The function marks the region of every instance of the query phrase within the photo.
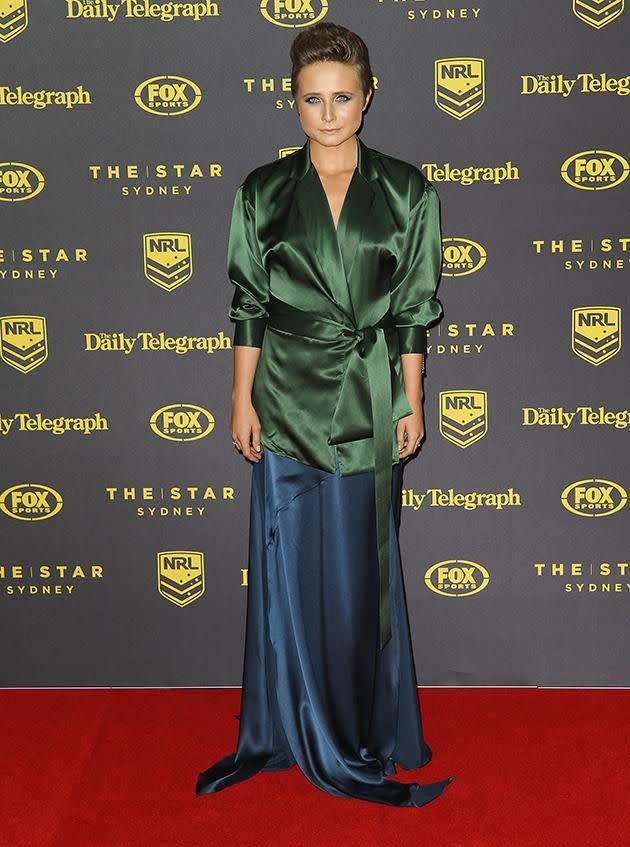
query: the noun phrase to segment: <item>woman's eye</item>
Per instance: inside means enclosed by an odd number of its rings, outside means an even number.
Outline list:
[[[351,98],[347,95],[338,95],[337,99],[342,98],[341,102],[346,102],[350,100]],[[315,96],[311,96],[306,99],[307,104],[308,103],[312,103],[313,101],[317,101],[320,99],[319,98]]]

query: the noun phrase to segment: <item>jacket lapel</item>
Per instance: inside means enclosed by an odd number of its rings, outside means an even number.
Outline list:
[[[300,224],[305,243],[309,245],[312,255],[322,274],[322,279],[335,301],[354,324],[356,318],[352,295],[352,271],[364,228],[370,216],[374,197],[374,190],[370,184],[372,173],[369,150],[358,138],[358,156],[357,167],[348,188],[336,231],[330,209],[322,183],[310,158],[310,140],[291,156],[295,182],[295,199],[299,212]]]
[[[353,278],[352,273],[354,264],[366,225],[371,215],[375,193],[370,183],[361,172],[357,169],[349,186],[344,205],[338,222],[337,241],[342,257],[346,280],[351,300],[353,289]],[[353,301],[355,306],[357,301]]]

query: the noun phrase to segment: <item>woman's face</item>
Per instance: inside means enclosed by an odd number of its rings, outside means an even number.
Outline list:
[[[303,130],[310,138],[326,146],[336,146],[349,138],[357,131],[361,124],[363,110],[369,102],[371,91],[365,98],[361,86],[359,76],[354,66],[339,62],[328,61],[313,63],[302,68],[298,75],[296,103]]]

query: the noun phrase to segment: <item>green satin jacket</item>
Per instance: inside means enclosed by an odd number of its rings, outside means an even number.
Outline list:
[[[366,146],[358,137],[357,162],[336,227],[319,175],[311,161],[309,140],[296,152],[253,169],[238,188],[233,207],[228,248],[228,274],[236,289],[227,315],[235,324],[233,345],[261,347],[251,398],[261,422],[261,444],[272,451],[334,473],[337,457],[341,476],[374,469],[377,534],[380,577],[380,647],[384,646],[391,634],[389,607],[389,514],[392,464],[399,462],[395,422],[412,412],[405,395],[400,353],[427,352],[427,327],[444,313],[435,293],[442,260],[438,192],[417,167]]]

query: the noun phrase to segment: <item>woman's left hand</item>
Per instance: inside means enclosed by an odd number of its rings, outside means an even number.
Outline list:
[[[416,410],[410,415],[400,419],[397,423],[397,431],[398,451],[400,459],[407,458],[413,455],[417,450],[425,435],[424,415],[421,408]],[[406,443],[405,440],[405,432],[406,434]]]

